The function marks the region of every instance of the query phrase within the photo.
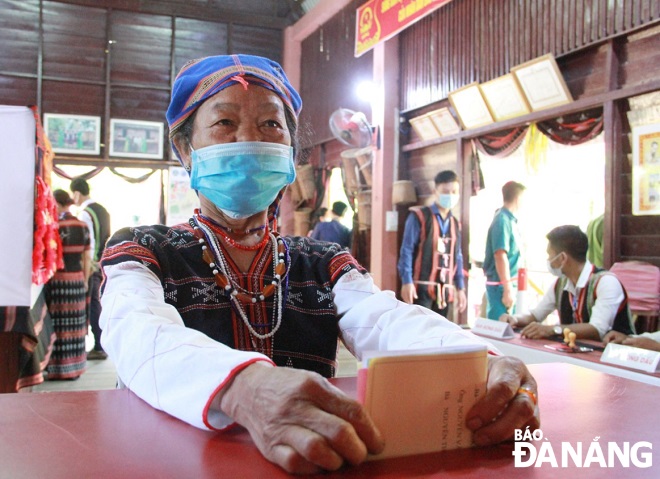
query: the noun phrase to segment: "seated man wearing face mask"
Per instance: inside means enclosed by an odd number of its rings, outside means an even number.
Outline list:
[[[457,205],[460,198],[458,177],[454,171],[446,170],[437,174],[435,178],[435,202],[429,206],[411,208],[405,226],[398,265],[398,269],[402,284],[401,297],[408,304],[418,304],[437,312],[446,317],[448,312],[448,303],[455,302],[457,312],[464,312],[467,302],[464,290],[463,259],[461,248],[461,230],[459,221],[452,215],[451,209]]]
[[[626,291],[615,275],[592,265],[586,258],[588,243],[587,236],[576,226],[567,225],[554,228],[547,235],[548,270],[558,278],[553,285],[546,293],[539,304],[527,314],[517,315],[502,314],[498,320],[508,322],[513,326],[524,327],[520,333],[525,338],[540,339],[563,334],[563,329],[568,328],[580,339],[601,340],[611,330],[626,334],[634,334]],[[540,324],[555,308],[559,314],[561,325],[552,326]]]

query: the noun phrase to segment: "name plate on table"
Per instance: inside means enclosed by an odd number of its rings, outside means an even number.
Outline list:
[[[601,357],[601,362],[604,362],[635,369],[650,373],[658,372],[660,368],[660,352],[653,351],[620,344],[609,343],[606,347]]]
[[[471,328],[472,332],[486,336],[503,339],[513,339],[515,336],[514,332],[509,323],[482,318],[477,318],[475,325]]]

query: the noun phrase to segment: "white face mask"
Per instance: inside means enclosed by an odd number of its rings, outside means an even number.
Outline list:
[[[559,257],[564,252],[561,252],[554,257],[550,259],[547,260],[547,268],[550,273],[554,276],[558,277],[562,277],[563,275],[561,267],[557,267],[557,268],[551,266],[551,263]]]

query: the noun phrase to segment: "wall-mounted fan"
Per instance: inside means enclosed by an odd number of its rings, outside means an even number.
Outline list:
[[[330,115],[329,122],[329,126],[334,136],[342,143],[353,148],[363,148],[374,144],[374,129],[367,120],[363,112],[357,112],[344,108],[339,108]]]

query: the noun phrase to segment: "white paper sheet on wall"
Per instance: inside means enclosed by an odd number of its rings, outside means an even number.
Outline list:
[[[32,111],[25,107],[0,105],[0,170],[2,174],[2,186],[0,190],[0,222],[2,229],[0,236],[0,306],[31,306],[31,277],[33,234],[34,177],[35,165],[35,121]]]
[[[166,224],[171,226],[177,224],[187,222],[192,215],[195,208],[199,207],[199,201],[195,191],[190,188],[190,177],[183,167],[170,167],[169,172],[168,197],[167,210],[167,219]]]

